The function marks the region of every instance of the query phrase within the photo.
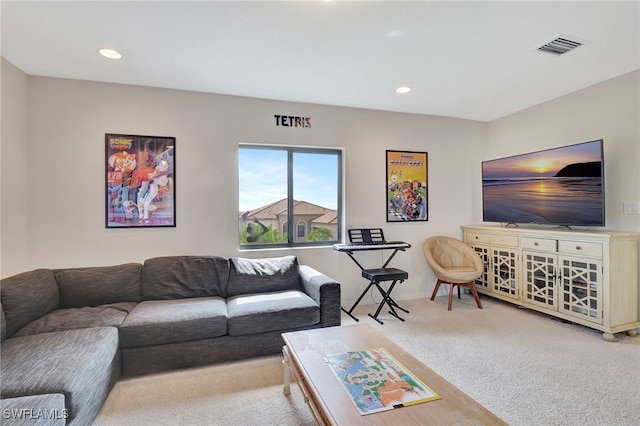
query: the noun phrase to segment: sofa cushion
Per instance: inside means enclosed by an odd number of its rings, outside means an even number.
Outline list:
[[[46,269],[38,269],[2,279],[0,283],[1,304],[2,304],[6,322],[6,338],[10,337],[18,330],[27,324],[58,308],[59,304],[59,290],[52,270]]]
[[[66,418],[70,415],[65,407],[65,396],[60,393],[47,394],[10,398],[0,399],[0,407],[2,414],[2,426],[16,426],[20,425],[31,426],[62,426],[66,425]]]
[[[227,335],[209,339],[136,348],[122,348],[123,370],[123,376],[134,376],[152,373],[165,372],[169,370],[191,368],[210,365],[217,363],[233,361],[270,355],[282,354],[283,341],[280,330],[270,332],[247,335],[240,337],[231,336]],[[214,425],[218,424],[213,418],[205,419],[200,424]],[[240,421],[237,426],[245,426]],[[288,424],[284,420],[279,424]],[[188,424],[199,424],[193,421]],[[262,422],[266,426],[269,422]],[[195,404],[201,401],[194,401]]]
[[[6,321],[2,304],[0,304],[0,341],[4,341],[6,337]]]
[[[229,271],[229,263],[227,258],[212,256],[167,256],[148,259],[144,262],[141,286],[143,300],[163,300],[194,297],[202,297],[215,296],[226,297],[226,293]]]
[[[188,298],[187,299],[144,301],[137,305],[127,317],[120,329],[121,344],[123,348],[137,347],[203,339],[221,336],[227,334],[227,312],[225,300],[219,297]]]
[[[80,308],[58,309],[30,323],[16,332],[14,337],[42,333],[85,328],[100,327],[120,327],[128,313],[136,306],[137,302],[123,302],[92,307],[88,306]]]
[[[228,335],[237,336],[279,330],[286,330],[318,324],[320,320],[320,310],[318,305],[308,296],[302,292],[294,290],[237,296],[227,299],[228,319]]]
[[[249,294],[289,290],[301,290],[300,284],[299,267],[297,257],[289,255],[275,258],[250,259],[242,258],[231,258],[230,262],[229,283],[227,293],[228,297],[245,294]]]
[[[87,306],[95,306],[119,302],[137,302],[141,300],[140,291],[140,280],[142,265],[137,262],[113,266],[78,268],[55,270],[55,276],[58,283],[60,294],[60,308],[73,308]]]
[[[11,338],[2,343],[2,357],[0,361],[1,398],[7,398],[54,393],[63,393],[65,397],[65,407],[69,413],[68,423],[82,425],[92,423],[104,402],[113,382],[114,370],[119,376],[120,358],[117,329],[109,327],[73,330]]]

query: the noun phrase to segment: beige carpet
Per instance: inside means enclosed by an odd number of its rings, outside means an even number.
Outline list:
[[[385,324],[379,325],[365,314],[375,307],[365,305],[356,311],[361,321],[371,324],[445,378],[511,425],[640,425],[640,338],[618,334],[614,343],[602,341],[601,333],[581,326],[565,323],[538,313],[483,297],[484,310],[478,310],[471,297],[463,295],[463,300],[454,300],[453,311],[446,311],[446,296],[433,301],[417,300],[400,302],[412,312],[404,315],[404,323],[386,314],[381,316]],[[117,383],[94,424],[98,426],[117,425],[312,425],[313,421],[297,387],[293,386],[289,397],[282,394],[282,358],[275,356],[208,367],[122,380]],[[352,324],[353,320],[343,315],[343,324]]]

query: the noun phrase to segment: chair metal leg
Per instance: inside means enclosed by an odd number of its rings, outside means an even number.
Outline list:
[[[395,309],[396,308],[397,308],[407,313],[409,313],[409,311],[399,306],[391,297],[391,292],[397,281],[398,280],[392,282],[392,284],[389,289],[386,293],[387,304],[390,310],[388,311],[391,315],[404,322],[405,320],[398,315]],[[404,281],[402,280],[398,282],[402,283]]]
[[[375,284],[372,280],[356,301],[348,311],[341,307],[341,310],[345,312],[347,314],[353,319],[357,322],[359,322],[359,319],[352,315],[353,310],[356,308],[362,299],[373,285]]]
[[[383,306],[386,302],[386,297],[387,299],[385,292],[383,291],[378,283],[375,283],[379,291],[383,296],[383,298],[378,307],[374,315],[368,314],[371,317],[377,321],[378,323],[383,324],[382,321],[378,320],[378,316]]]
[[[390,286],[389,290],[385,291],[379,284],[380,283],[375,283],[376,286],[383,297],[383,298],[376,311],[374,315],[367,314],[372,318],[381,324],[385,324],[377,318],[383,306],[386,304],[388,305],[390,309],[389,313],[398,319],[404,322],[405,320],[398,315],[394,308],[394,305],[399,308],[403,310],[405,309],[399,307],[391,298],[390,295],[398,280],[394,280]]]
[[[410,311],[400,306],[391,298],[389,298],[388,303],[394,308],[399,309],[406,313],[410,313]]]

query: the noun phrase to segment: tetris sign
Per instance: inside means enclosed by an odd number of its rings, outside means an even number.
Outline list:
[[[276,122],[276,126],[290,127],[311,128],[311,118],[309,117],[290,116],[284,115],[274,115]]]

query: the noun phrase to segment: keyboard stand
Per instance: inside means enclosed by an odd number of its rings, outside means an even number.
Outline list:
[[[368,315],[379,323],[384,324],[378,317],[385,304],[389,307],[389,314],[404,322],[405,320],[397,314],[396,308],[408,314],[409,311],[401,307],[392,299],[391,294],[396,284],[401,283],[408,278],[408,272],[395,268],[386,267],[398,251],[405,251],[404,247],[398,248],[394,248],[392,253],[383,264],[381,268],[371,269],[365,269],[353,255],[353,251],[370,250],[381,250],[386,248],[383,246],[378,246],[373,245],[365,247],[351,250],[342,248],[338,251],[346,252],[361,270],[362,277],[369,280],[369,284],[348,311],[341,307],[342,311],[344,312],[357,322],[360,320],[351,314],[368,292],[374,285],[381,295],[382,299],[374,315],[369,313]],[[379,284],[386,281],[392,282],[388,290],[386,290]]]

